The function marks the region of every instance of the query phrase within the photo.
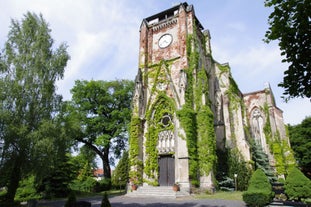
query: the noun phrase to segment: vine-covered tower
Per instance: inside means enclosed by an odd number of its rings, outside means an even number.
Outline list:
[[[143,185],[166,186],[178,183],[183,191],[189,192],[191,187],[198,187],[202,189],[211,189],[215,184],[215,179],[222,164],[228,165],[228,160],[235,160],[243,165],[231,164],[225,171],[227,177],[237,173],[247,173],[251,168],[251,146],[250,141],[252,134],[248,115],[252,112],[246,110],[242,94],[233,79],[228,64],[219,64],[212,58],[209,31],[205,30],[195,15],[193,6],[186,3],[182,3],[171,8],[144,19],[140,27],[139,68],[135,81],[136,85],[133,100],[133,111],[130,129],[130,178],[132,182]],[[257,102],[259,108],[264,106],[262,102]],[[226,154],[226,159],[221,158]],[[283,124],[282,120],[278,120]]]

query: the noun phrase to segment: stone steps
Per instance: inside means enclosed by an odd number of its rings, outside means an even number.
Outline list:
[[[181,191],[178,191],[176,192],[172,190],[172,186],[159,186],[155,187],[151,186],[139,186],[136,191],[128,192],[126,195],[126,196],[131,197],[155,197],[174,198],[186,196],[189,196],[189,193]]]

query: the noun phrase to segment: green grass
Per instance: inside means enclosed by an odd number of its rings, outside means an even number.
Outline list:
[[[213,194],[199,194],[195,196],[195,198],[202,199],[216,199],[233,200],[237,200],[241,201],[243,200],[242,197],[243,192],[239,191],[227,192],[229,191],[220,191]]]

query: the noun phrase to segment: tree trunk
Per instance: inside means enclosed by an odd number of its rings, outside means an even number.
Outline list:
[[[109,150],[105,149],[103,153],[102,153],[100,157],[101,157],[103,164],[103,168],[104,178],[109,178],[110,180],[111,176],[111,170],[110,166],[108,152],[106,152],[110,150],[108,149]]]
[[[13,165],[11,174],[9,178],[8,184],[7,193],[5,197],[6,205],[9,207],[13,207],[14,205],[14,200],[15,196],[19,183],[19,182],[21,178],[21,166],[19,161],[19,157],[17,156],[16,160],[13,161],[14,164]]]

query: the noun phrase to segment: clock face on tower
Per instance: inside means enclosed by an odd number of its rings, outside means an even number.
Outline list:
[[[165,48],[169,46],[173,40],[173,38],[171,34],[166,34],[162,35],[159,39],[158,44],[160,48]]]

